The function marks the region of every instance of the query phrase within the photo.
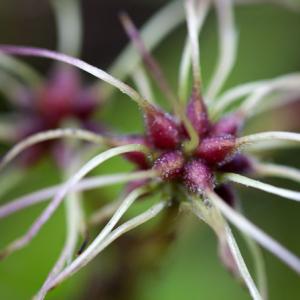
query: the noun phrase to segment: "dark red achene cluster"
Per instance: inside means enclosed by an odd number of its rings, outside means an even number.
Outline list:
[[[159,176],[166,181],[176,180],[182,182],[190,192],[199,193],[203,192],[207,187],[211,189],[215,187],[215,176],[216,172],[225,172],[244,173],[249,171],[251,167],[250,162],[245,156],[237,152],[236,145],[236,138],[242,122],[242,118],[236,114],[232,114],[221,118],[218,122],[214,123],[209,120],[207,112],[201,97],[197,97],[197,93],[192,93],[192,95],[186,109],[186,114],[191,123],[198,133],[200,142],[196,149],[190,153],[186,153],[183,146],[188,139],[187,131],[183,125],[173,116],[165,112],[158,108],[152,106],[145,111],[146,136],[131,136],[118,139],[119,144],[136,143],[144,144],[150,148],[154,154],[155,160],[150,163],[144,154],[137,152],[133,152],[126,155],[126,158],[137,165],[139,169],[144,169],[153,168],[158,171]],[[220,186],[215,189],[223,197],[231,203],[231,195],[228,186]]]
[[[17,93],[15,102],[17,106],[17,110],[20,116],[20,120],[17,127],[15,138],[15,143],[33,134],[47,130],[59,128],[69,119],[75,120],[81,128],[97,131],[101,131],[101,126],[90,121],[90,117],[97,107],[99,107],[99,103],[93,90],[82,86],[78,72],[72,68],[61,66],[57,66],[52,72],[48,80],[41,86],[35,90],[23,89]],[[62,163],[65,150],[62,143],[55,141],[50,141],[35,145],[24,152],[21,157],[21,162],[26,165],[31,165],[40,159],[44,154],[50,150],[59,164]]]

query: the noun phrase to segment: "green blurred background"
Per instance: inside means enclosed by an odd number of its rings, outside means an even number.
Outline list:
[[[250,299],[246,290],[237,283],[218,261],[216,240],[211,230],[197,220],[180,214],[177,221],[177,238],[171,247],[153,269],[140,273],[136,287],[136,296],[137,300],[228,299]],[[236,13],[240,41],[237,63],[226,85],[230,87],[243,82],[266,78],[300,70],[300,15],[278,6],[264,5],[238,6]],[[27,248],[14,254],[0,264],[0,300],[29,299],[37,291],[58,255],[64,240],[64,211],[62,207]],[[148,19],[165,1],[136,0],[110,1],[84,0],[82,4],[84,19],[84,36],[82,58],[100,67],[106,68],[126,43],[126,38],[118,21],[118,12],[126,9],[139,26]],[[52,13],[47,1],[27,0],[0,0],[0,42],[55,48],[55,25]],[[297,203],[248,189],[238,189],[247,217],[300,257],[300,209]],[[93,289],[93,285],[97,285],[97,278],[108,272],[116,253],[116,246],[111,246],[108,250],[72,278],[50,293],[47,299],[99,299],[87,296],[87,289]],[[300,299],[300,281],[298,276],[270,254],[264,251],[266,262],[271,300]],[[142,118],[137,108],[122,95],[116,92],[109,106],[97,116],[122,132],[134,132],[142,130]],[[36,189],[59,182],[59,176],[51,161],[46,160],[26,173],[20,184],[0,201],[3,202]],[[180,55],[185,37],[185,26],[181,26],[162,43],[154,52],[170,79],[175,89]],[[42,209],[43,204],[0,221],[0,246],[2,247],[25,231]],[[204,84],[208,81],[213,69],[217,52],[217,40],[214,14],[210,14],[201,37],[201,55]],[[264,159],[300,167],[300,158],[298,149],[293,149],[264,154]],[[115,196],[119,187],[98,190],[86,193],[87,207],[90,209]],[[256,132],[261,130],[281,128],[280,121],[276,123],[269,113],[252,120],[246,131]],[[131,168],[122,159],[115,159],[97,170],[94,174],[122,171]],[[44,73],[49,67],[49,61],[32,59],[27,60]],[[283,181],[268,181],[298,190],[299,186]],[[251,260],[241,240],[241,247],[252,271]],[[293,124],[293,129],[300,129],[300,117],[299,124]]]

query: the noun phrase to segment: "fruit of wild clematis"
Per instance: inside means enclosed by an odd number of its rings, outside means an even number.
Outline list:
[[[204,188],[213,187],[214,172],[223,171],[243,173],[250,168],[250,161],[246,158],[237,153],[236,136],[226,132],[231,132],[232,126],[237,120],[236,116],[228,116],[226,122],[223,122],[216,133],[216,128],[220,123],[214,123],[208,120],[204,103],[201,103],[202,100],[193,98],[187,105],[187,116],[193,125],[197,127],[200,132],[200,138],[198,146],[191,152],[185,152],[184,145],[187,130],[181,124],[182,131],[176,121],[176,118],[169,114],[165,113],[162,109],[151,106],[145,110],[145,115],[146,131],[145,135],[112,137],[115,141],[114,145],[120,145],[136,143],[148,146],[155,158],[152,164],[143,153],[139,152],[128,153],[123,156],[135,164],[138,169],[149,169],[153,165],[153,169],[157,171],[162,180],[170,181],[180,179],[187,186],[190,191],[202,191]],[[204,108],[203,112],[199,115],[199,109],[193,115],[191,106]],[[201,130],[201,126],[205,126],[205,130]]]
[[[236,169],[241,169],[239,173],[243,173],[245,167],[249,167],[243,165],[240,156],[236,151],[236,136],[227,133],[215,132],[215,124],[208,120],[204,103],[199,99],[192,98],[187,107],[187,116],[191,123],[199,129],[201,138],[197,147],[193,152],[186,152],[183,145],[186,140],[186,135],[181,132],[177,123],[176,118],[166,113],[161,109],[155,108],[147,109],[145,113],[146,132],[144,137],[140,136],[119,138],[119,144],[139,143],[150,147],[152,155],[156,158],[153,163],[153,169],[157,171],[162,180],[170,181],[171,180],[181,178],[185,185],[192,191],[203,190],[204,187],[213,186],[213,172],[227,168],[227,170],[237,171]],[[144,153],[128,153],[124,156],[130,161],[136,164],[138,168],[144,169],[151,168],[151,164],[147,159]],[[230,131],[236,119],[234,115],[233,120],[225,123],[221,126],[223,131]],[[191,106],[204,108],[202,112],[197,111],[193,113]],[[201,126],[205,126],[205,130],[201,130]],[[188,131],[184,129],[185,134]],[[199,176],[197,180],[197,173]]]

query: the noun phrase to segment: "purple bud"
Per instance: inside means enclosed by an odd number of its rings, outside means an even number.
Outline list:
[[[130,135],[132,136],[126,136],[114,137],[110,138],[113,146],[118,146],[132,144],[139,144],[143,145],[148,146],[148,142],[144,136],[134,135]],[[123,155],[126,159],[133,163],[137,165],[139,169],[148,169],[149,167],[148,159],[144,153],[136,151],[132,151],[134,152],[130,152]]]
[[[214,179],[213,174],[210,168],[200,159],[195,159],[190,161],[185,165],[184,170],[184,174],[183,176],[184,182],[189,191],[193,192],[194,193],[202,193],[206,190],[208,189],[212,189],[214,184]]]
[[[213,127],[211,131],[211,135],[216,136],[221,136],[225,134],[228,134],[236,136],[238,133],[242,125],[243,121],[242,116],[236,113],[234,113],[220,119],[217,123],[213,125]]]
[[[154,163],[154,164],[153,168],[157,171],[158,171],[160,177],[165,180],[169,180],[173,179],[177,177],[181,174],[184,164],[184,157],[181,151],[177,150],[177,151],[168,152],[164,153],[158,157]]]
[[[240,154],[236,154],[232,159],[223,165],[218,168],[219,171],[224,172],[229,172],[241,174],[247,174],[251,173],[253,169],[252,166],[251,160],[244,155]]]
[[[236,195],[234,191],[232,186],[228,184],[221,184],[217,186],[214,191],[218,194],[223,201],[229,205],[229,206],[234,207],[236,203]]]
[[[225,135],[225,136],[205,138],[200,144],[196,150],[196,151],[195,155],[204,160],[210,165],[220,164],[222,163],[232,155],[235,149],[236,144],[235,139],[233,136],[229,135]]]
[[[210,123],[208,119],[207,112],[202,99],[197,96],[196,92],[193,92],[190,100],[187,106],[187,110],[186,113],[188,117],[188,118],[199,135],[201,137],[202,137],[208,132],[210,127]]]
[[[153,107],[152,107],[145,112],[145,120],[147,128],[147,133],[149,140],[154,147],[165,150],[172,149],[176,148],[180,140],[179,128],[174,118],[168,114],[161,111]]]

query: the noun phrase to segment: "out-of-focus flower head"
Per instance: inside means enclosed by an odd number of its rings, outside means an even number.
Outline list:
[[[60,64],[54,64],[48,73],[44,78],[36,71],[26,64],[2,55],[0,64],[1,68],[1,76],[6,80],[1,86],[7,99],[12,105],[10,116],[5,119],[11,119],[5,127],[10,127],[9,134],[4,134],[4,142],[9,142],[14,144],[34,134],[49,130],[55,130],[69,125],[69,123],[79,128],[91,130],[102,133],[103,129],[100,123],[92,120],[92,115],[101,108],[101,97],[98,91],[93,85],[84,83],[78,71],[73,68]],[[82,28],[81,19],[81,12],[79,8],[78,0],[64,1],[50,0],[57,25],[57,39],[58,49],[63,52],[73,55],[78,55],[81,47],[81,32]],[[35,163],[47,153],[51,152],[59,165],[63,166],[66,161],[67,150],[65,146],[62,142],[52,141],[49,141],[32,146],[21,155],[21,163],[25,165],[29,166]],[[72,35],[69,34],[66,25],[72,26]],[[1,118],[6,118],[3,114]]]
[[[64,127],[69,121],[81,128],[102,132],[101,124],[91,120],[92,115],[100,106],[99,98],[95,91],[91,88],[82,86],[78,72],[68,67],[59,65],[54,68],[51,74],[41,86],[33,90],[25,87],[17,92],[16,100],[14,102],[16,106],[14,110],[18,117],[16,121],[14,138],[16,143],[34,134],[48,130],[52,130]],[[45,153],[50,151],[56,158],[58,163],[62,159],[64,151],[62,143],[54,141],[49,141],[31,147],[22,154],[22,163],[29,165],[39,160]]]

